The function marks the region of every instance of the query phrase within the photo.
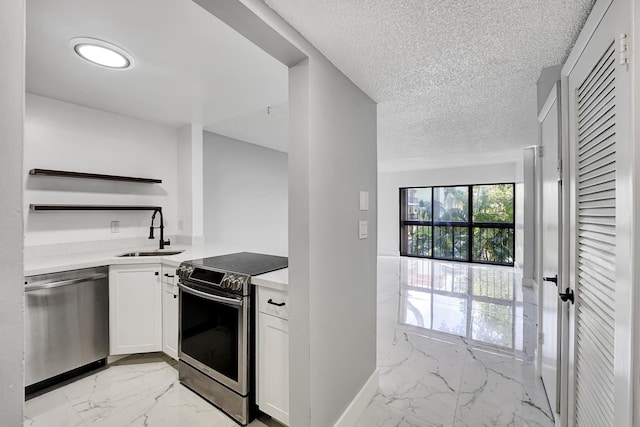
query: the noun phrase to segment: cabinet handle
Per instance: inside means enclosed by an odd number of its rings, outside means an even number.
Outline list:
[[[175,277],[174,275],[170,275],[167,273],[165,273],[164,276],[169,278],[173,278]]]
[[[174,294],[173,297],[175,300],[177,297],[177,295]]]
[[[285,302],[277,303],[275,302],[271,299],[270,299],[266,302],[269,304],[275,305],[276,306],[281,307],[285,305]]]
[[[154,272],[155,277],[156,276],[159,276],[159,272]]]

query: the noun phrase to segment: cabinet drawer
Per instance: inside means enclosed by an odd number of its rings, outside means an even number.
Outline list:
[[[272,315],[284,319],[288,319],[289,304],[288,299],[288,293],[263,287],[258,287],[258,307],[260,312]]]
[[[165,265],[162,265],[162,279],[163,283],[166,283],[172,285],[177,285],[177,281],[176,268],[174,267],[169,266]]]

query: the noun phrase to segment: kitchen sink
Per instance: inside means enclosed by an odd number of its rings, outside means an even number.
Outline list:
[[[154,250],[152,251],[144,251],[130,252],[119,255],[116,257],[140,257],[161,256],[165,256],[176,255],[185,251],[183,250]]]

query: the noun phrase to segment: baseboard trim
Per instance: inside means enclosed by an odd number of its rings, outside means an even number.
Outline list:
[[[379,378],[379,371],[377,367],[355,397],[348,406],[334,425],[334,427],[351,427],[355,425],[368,406],[375,394],[378,388]]]
[[[116,362],[129,356],[131,354],[126,354],[122,355],[111,355],[107,356],[107,364],[109,365]]]

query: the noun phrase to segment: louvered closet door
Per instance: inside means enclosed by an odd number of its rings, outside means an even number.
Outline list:
[[[615,86],[616,54],[613,41],[576,91],[577,109],[577,157],[576,172],[577,202],[577,256],[575,318],[575,418],[577,426],[605,427],[614,425],[615,304],[616,250],[616,109]]]
[[[567,206],[565,245],[567,262],[563,262],[563,281],[575,291],[575,305],[565,303],[563,307],[568,325],[565,336],[568,353],[563,353],[563,363],[567,368],[567,427],[620,427],[633,425],[633,383],[634,279],[637,267],[634,259],[637,224],[638,184],[636,173],[634,141],[632,67],[629,62],[627,43],[632,28],[633,0],[597,0],[587,24],[563,70],[567,77],[566,151],[569,159],[564,178],[569,182],[564,195]]]

